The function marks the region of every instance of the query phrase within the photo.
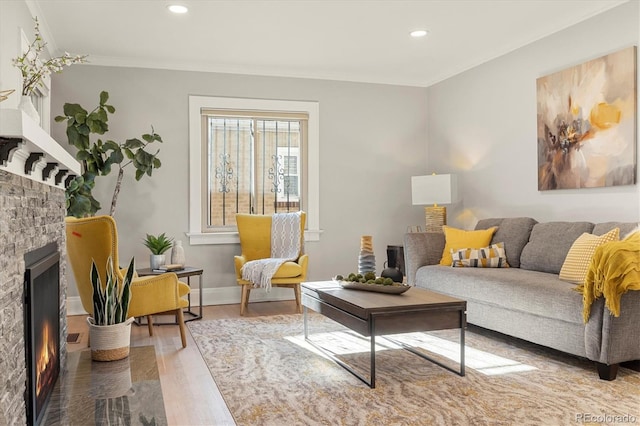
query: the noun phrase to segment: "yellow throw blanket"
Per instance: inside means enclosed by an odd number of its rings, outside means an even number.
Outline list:
[[[583,318],[585,323],[589,320],[591,305],[596,299],[603,295],[605,299],[605,305],[614,316],[618,317],[620,313],[620,296],[630,290],[640,290],[640,232],[635,232],[622,241],[616,241],[605,243],[597,248],[591,261],[584,284],[575,289],[583,292]]]

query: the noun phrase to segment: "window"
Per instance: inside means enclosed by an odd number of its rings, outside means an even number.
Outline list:
[[[304,236],[308,240],[317,240],[319,235],[318,226],[318,104],[314,102],[282,101],[189,96],[190,136],[190,214],[189,235],[191,244],[238,243],[235,213],[269,214],[303,210],[307,212],[307,229]]]
[[[248,113],[229,111],[201,110],[206,131],[203,135],[203,142],[206,146],[207,169],[203,176],[204,180],[203,184],[207,189],[207,208],[205,212],[207,220],[202,232],[214,232],[223,228],[236,228],[235,213],[273,214],[279,212],[301,211],[301,176],[298,168],[300,151],[304,152],[306,142],[307,114],[292,116],[287,119],[262,117],[276,114],[275,112],[265,113],[258,117],[245,117]]]

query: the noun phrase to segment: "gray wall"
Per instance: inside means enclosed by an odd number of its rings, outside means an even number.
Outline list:
[[[428,88],[428,170],[452,172],[459,174],[462,188],[462,202],[449,208],[450,220],[454,225],[470,227],[480,218],[499,216],[530,216],[540,220],[638,221],[640,217],[640,194],[638,185],[591,189],[542,191],[537,191],[536,92],[536,79],[540,77],[639,43],[640,14],[638,1],[633,1],[454,77]]]
[[[407,226],[424,222],[422,208],[411,206],[410,176],[423,173],[426,156],[426,88],[421,88],[315,80],[80,65],[74,65],[53,78],[52,116],[61,114],[64,102],[78,102],[86,108],[96,106],[100,90],[108,91],[116,112],[110,119],[109,138],[119,141],[146,133],[152,124],[164,140],[160,155],[163,165],[149,178],[136,183],[131,172],[126,175],[115,215],[119,229],[121,258],[123,262],[135,255],[138,267],[148,266],[148,252],[141,242],[146,233],[165,233],[183,241],[187,263],[204,267],[204,288],[236,286],[232,257],[240,252],[239,245],[190,246],[184,233],[188,230],[188,95],[201,95],[318,101],[320,106],[320,227],[323,231],[320,241],[306,243],[306,250],[310,256],[310,279],[315,280],[329,279],[335,274],[356,271],[361,235],[372,235],[378,268],[382,269],[387,244],[400,244]],[[115,176],[115,172],[98,184],[98,199],[108,208]],[[52,136],[67,147],[64,124],[52,123]],[[74,286],[70,286],[70,295],[76,295]]]

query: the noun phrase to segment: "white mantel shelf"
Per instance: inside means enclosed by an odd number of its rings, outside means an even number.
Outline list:
[[[40,182],[65,189],[65,181],[69,176],[81,174],[81,164],[34,121],[22,111],[18,109],[0,109],[0,151],[10,149],[8,157],[4,163],[0,160],[0,169]],[[32,162],[30,169],[25,171],[26,162]],[[59,174],[58,181],[56,184],[56,178]],[[43,154],[39,157],[37,153]]]

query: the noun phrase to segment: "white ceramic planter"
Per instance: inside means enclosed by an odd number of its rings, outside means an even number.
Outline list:
[[[161,266],[166,264],[166,255],[164,254],[157,255],[151,254],[150,257],[150,268],[153,269],[157,269]]]
[[[18,108],[25,112],[28,116],[32,118],[39,126],[40,123],[40,117],[38,112],[33,104],[30,96],[23,95],[19,103]]]

